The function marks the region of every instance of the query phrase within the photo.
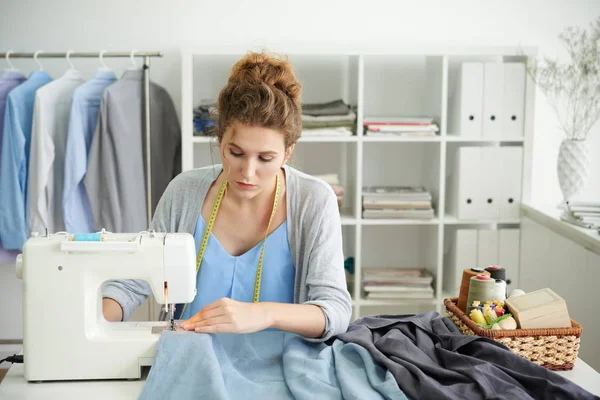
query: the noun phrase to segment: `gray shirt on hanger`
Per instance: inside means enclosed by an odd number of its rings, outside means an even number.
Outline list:
[[[146,165],[146,139],[144,127],[144,105],[143,70],[129,70],[124,73],[123,77],[105,90],[101,102],[98,125],[91,144],[88,160],[88,165],[84,182],[89,199],[96,232],[104,228],[112,232],[135,232],[149,228],[147,218],[145,173]],[[152,208],[155,209],[161,196],[169,183],[181,170],[180,126],[172,99],[164,88],[151,82],[150,87],[151,171]]]

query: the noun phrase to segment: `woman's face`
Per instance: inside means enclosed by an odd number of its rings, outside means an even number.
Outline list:
[[[291,154],[293,146],[286,152],[283,134],[275,130],[263,127],[235,123],[226,130],[220,145],[224,171],[229,184],[228,190],[233,190],[237,196],[248,199],[253,198],[264,189],[272,189],[277,173]]]

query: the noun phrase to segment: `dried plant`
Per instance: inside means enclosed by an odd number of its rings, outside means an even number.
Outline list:
[[[588,137],[590,130],[600,117],[600,17],[591,24],[589,32],[576,27],[569,27],[559,35],[560,40],[564,43],[571,59],[569,63],[561,63],[555,59],[544,57],[542,61],[533,60],[528,67],[528,72],[536,84],[545,95],[558,118],[561,128],[569,139],[584,140]]]

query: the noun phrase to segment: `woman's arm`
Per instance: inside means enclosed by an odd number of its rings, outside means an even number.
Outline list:
[[[110,322],[119,322],[123,320],[123,312],[122,308],[118,302],[111,298],[106,297],[102,299],[103,314],[105,319]]]
[[[265,302],[267,303],[258,303],[265,308],[270,323],[270,327],[281,330],[296,333],[308,338],[319,338],[323,336],[326,325],[326,319],[322,309],[318,306],[310,304],[290,304]]]
[[[293,304],[270,302],[249,303],[237,301],[227,298],[222,298],[208,305],[188,320],[181,324],[181,328],[202,333],[248,333],[255,332],[269,328],[273,328],[298,334],[308,338],[319,338],[324,334],[326,323],[326,318],[322,310],[319,306],[307,304]]]

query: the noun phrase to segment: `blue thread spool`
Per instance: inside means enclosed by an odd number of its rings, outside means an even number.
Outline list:
[[[73,239],[75,241],[103,241],[103,234],[101,233],[87,233],[85,234],[74,234]]]

